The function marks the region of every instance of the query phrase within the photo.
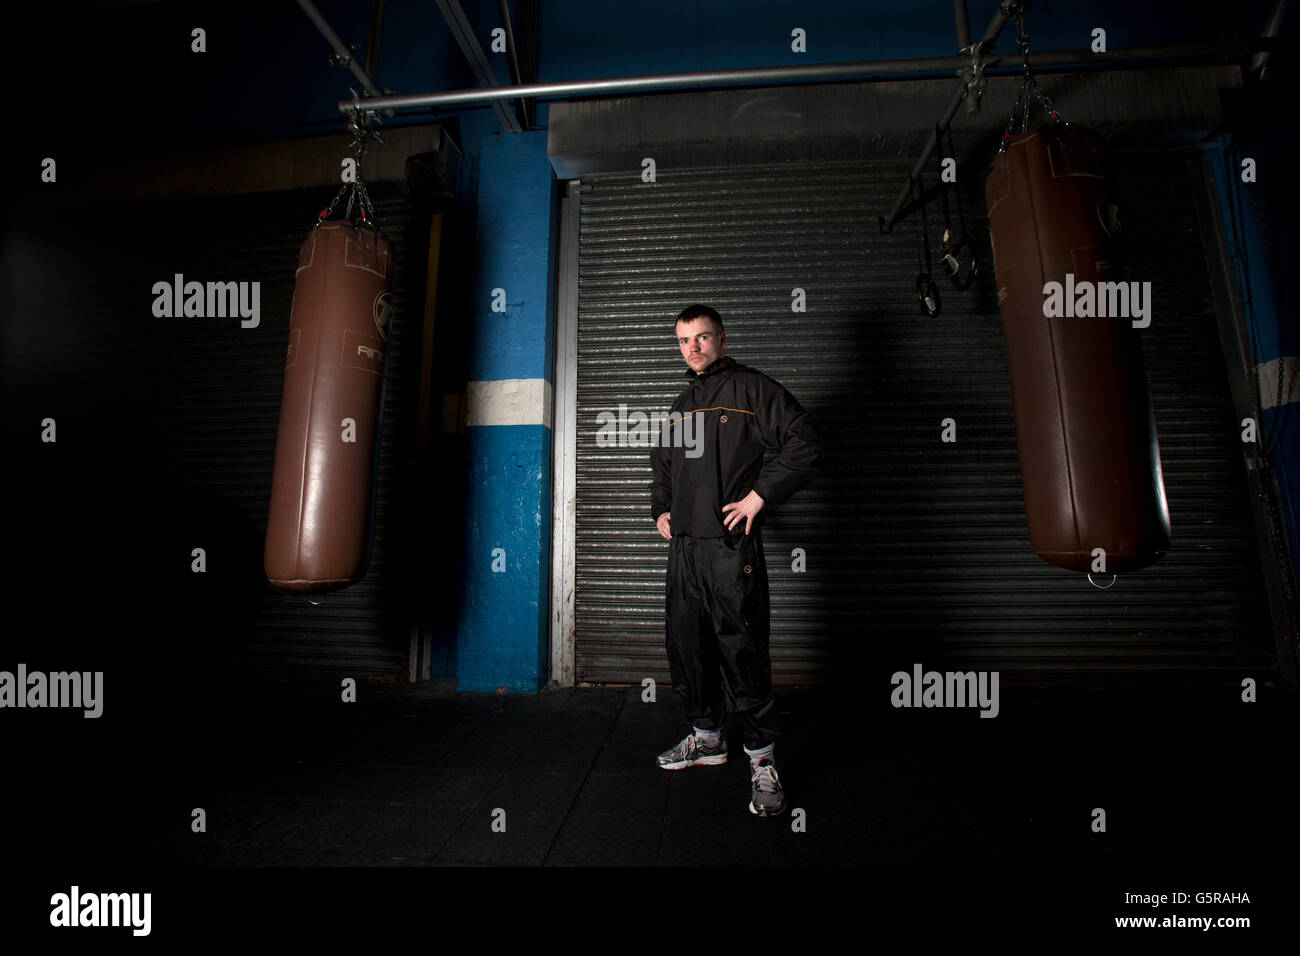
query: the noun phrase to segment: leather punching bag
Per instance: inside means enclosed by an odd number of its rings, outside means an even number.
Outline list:
[[[324,220],[313,228],[301,247],[293,299],[264,561],[267,578],[276,587],[297,591],[324,591],[344,587],[365,575],[370,556],[383,393],[391,326],[392,245],[374,228]]]
[[[1170,527],[1154,421],[1138,332],[1128,315],[1098,317],[1100,304],[1108,292],[1075,310],[1070,294],[1084,283],[1117,283],[1129,279],[1118,256],[1118,222],[1104,192],[1104,150],[1098,135],[1056,122],[1038,130],[1013,136],[986,178],[986,195],[999,304],[1008,348],[1018,447],[1030,541],[1038,556],[1056,566],[1080,572],[1099,570],[1093,549],[1104,549],[1105,573],[1133,572],[1158,560],[1169,547]],[[1061,314],[1046,315],[1047,283],[1062,285]]]

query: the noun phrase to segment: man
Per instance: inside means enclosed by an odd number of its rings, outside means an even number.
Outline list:
[[[674,401],[663,441],[652,450],[652,516],[662,537],[670,541],[667,596],[667,649],[674,688],[685,697],[692,733],[657,759],[659,767],[669,770],[726,763],[728,750],[722,732],[728,710],[741,718],[751,769],[751,812],[760,816],[777,815],[786,807],[774,760],[774,742],[779,735],[778,712],[771,681],[768,583],[760,531],[764,508],[782,503],[816,477],[822,449],[812,418],[786,389],[768,377],[725,356],[726,333],[717,311],[698,303],[685,309],[676,320],[676,336],[692,384]],[[764,467],[764,449],[778,450],[779,456]],[[674,439],[672,428],[684,429],[684,435]]]

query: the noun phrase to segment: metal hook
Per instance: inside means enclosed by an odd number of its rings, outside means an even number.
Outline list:
[[[353,147],[359,157],[365,152],[368,147],[369,140],[373,139],[382,144],[382,138],[373,125],[382,122],[381,118],[372,110],[365,109],[362,101],[355,90],[350,90],[353,94],[353,103],[346,126],[347,131],[353,138]]]
[[[987,85],[987,79],[985,73],[985,58],[982,43],[977,41],[959,52],[963,54],[969,54],[971,58],[970,66],[958,72],[965,82],[968,117],[972,117],[979,113],[981,101]]]
[[[918,275],[915,286],[917,298],[923,314],[929,317],[935,317],[939,315],[942,307],[941,299],[938,288],[928,271]]]

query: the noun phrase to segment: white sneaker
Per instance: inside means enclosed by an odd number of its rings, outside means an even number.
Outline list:
[[[752,787],[749,808],[751,813],[761,816],[776,816],[783,812],[786,806],[784,794],[774,763],[769,758],[762,758],[752,772],[751,783]]]
[[[673,748],[660,754],[657,758],[658,767],[667,770],[677,770],[699,765],[703,766],[725,764],[728,758],[725,738],[720,736],[717,744],[710,748],[704,741],[693,732]]]

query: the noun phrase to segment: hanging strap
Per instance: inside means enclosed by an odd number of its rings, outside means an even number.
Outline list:
[[[916,292],[923,314],[933,318],[941,311],[941,300],[937,286],[934,282],[930,271],[931,255],[928,233],[928,217],[926,213],[923,181],[919,173],[915,180],[919,197],[925,257],[916,281]],[[909,178],[909,198],[911,194],[912,180]]]
[[[924,261],[924,271],[929,274],[931,263],[931,251],[928,236],[928,215],[927,215],[923,181],[920,173],[917,174],[916,183],[920,206],[920,211],[923,230],[923,238],[925,254]]]
[[[926,264],[922,257],[920,244],[914,243],[918,262],[918,272],[923,274],[926,270]],[[916,180],[909,176],[908,183],[908,209],[914,204],[913,189]]]
[[[969,288],[978,273],[978,264],[973,247],[965,226],[959,175],[954,189],[955,203],[957,207],[960,232],[954,238],[950,234],[950,225],[947,192],[946,186],[944,196],[945,223],[946,227],[943,246],[944,252],[943,262],[955,287],[961,292]],[[948,139],[948,155],[956,159],[955,145],[949,124],[947,129]],[[963,249],[969,258],[969,268],[963,277],[961,260]]]
[[[951,215],[949,199],[949,188],[943,177],[942,132],[940,125],[936,123],[935,128],[936,156],[938,156],[940,169],[939,178],[942,197],[944,231],[941,242],[941,247],[947,251],[953,238],[951,234]],[[955,156],[951,150],[951,144],[948,156],[955,160]]]
[[[968,235],[965,227],[961,196],[960,181],[960,175],[957,180],[956,191],[956,204],[958,212],[960,235],[963,239]],[[948,137],[949,155],[956,159],[955,146],[951,131],[951,125],[949,125],[946,130]]]

